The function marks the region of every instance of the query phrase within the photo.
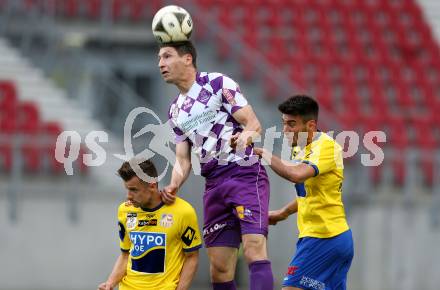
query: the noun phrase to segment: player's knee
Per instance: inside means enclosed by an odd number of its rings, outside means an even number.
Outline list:
[[[265,248],[266,242],[262,239],[249,239],[243,243],[243,250],[244,256],[247,262],[247,263],[251,263],[255,261],[267,259],[266,246]]]
[[[227,263],[223,263],[215,261],[211,261],[210,270],[211,277],[211,281],[216,282],[225,282],[230,281],[232,280],[234,275],[234,270],[233,272],[234,267],[230,267]]]
[[[226,274],[229,272],[230,268],[226,263],[222,263],[219,261],[211,261],[211,272],[215,274],[221,274],[219,275]]]

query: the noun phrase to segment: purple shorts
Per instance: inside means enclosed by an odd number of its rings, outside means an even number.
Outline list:
[[[203,235],[206,247],[222,246],[239,248],[242,234],[261,234],[267,237],[268,231],[268,207],[270,194],[269,191],[269,181],[264,167],[258,162],[251,166],[240,166],[237,164],[230,164],[220,169],[221,173],[215,177],[206,179],[206,184],[203,198],[204,204],[204,222]]]

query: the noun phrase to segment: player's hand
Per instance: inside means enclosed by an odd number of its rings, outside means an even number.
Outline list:
[[[254,147],[253,150],[254,154],[260,156],[261,158],[264,152],[264,149],[259,147]]]
[[[239,133],[232,135],[232,137],[230,139],[230,147],[234,149],[235,150],[237,146],[237,140],[240,133]]]
[[[285,220],[288,216],[288,215],[284,213],[280,208],[279,210],[271,211],[269,211],[269,224],[271,225],[275,225],[280,221],[281,221]]]
[[[170,184],[162,189],[161,191],[160,189],[161,197],[163,202],[168,205],[174,203],[176,198],[177,190],[178,192],[178,187],[174,185]]]
[[[240,132],[235,134],[230,138],[230,146],[235,150],[245,150],[246,147],[252,143],[252,138],[250,134],[251,133],[244,133]]]
[[[113,287],[109,284],[111,283],[105,282],[103,283],[102,283],[98,286],[98,290],[113,290]]]

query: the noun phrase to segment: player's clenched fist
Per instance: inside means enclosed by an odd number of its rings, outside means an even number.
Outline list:
[[[105,283],[102,283],[98,286],[98,290],[113,290],[113,287],[109,284],[111,283],[103,282]]]
[[[271,225],[275,225],[280,221],[286,220],[287,216],[282,210],[275,210],[273,211],[269,211],[269,224]]]

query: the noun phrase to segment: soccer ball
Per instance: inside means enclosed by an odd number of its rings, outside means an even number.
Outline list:
[[[193,24],[190,14],[186,10],[181,7],[174,5],[170,5],[162,8],[156,13],[153,19],[152,24],[152,31],[154,36],[159,43],[166,43],[188,41],[192,32]]]

